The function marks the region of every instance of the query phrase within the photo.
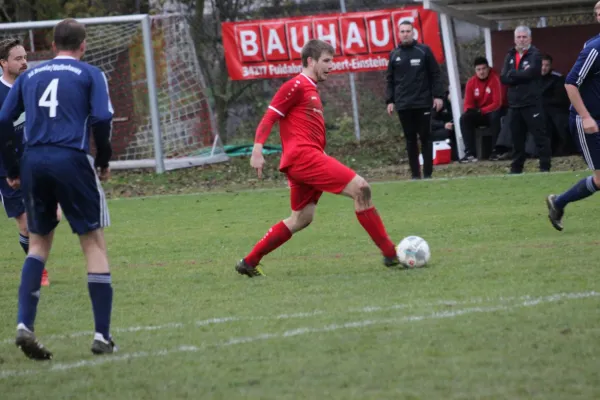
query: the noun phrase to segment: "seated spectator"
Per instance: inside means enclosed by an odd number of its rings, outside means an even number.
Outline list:
[[[434,109],[432,113],[431,124],[431,137],[433,142],[450,140],[452,160],[456,160],[458,159],[457,155],[456,140],[454,129],[453,116],[450,101],[450,96],[449,92],[446,92],[443,98],[444,101],[443,108],[438,111]]]
[[[486,57],[479,57],[474,61],[475,73],[466,84],[464,104],[464,112],[460,119],[460,125],[465,147],[465,155],[459,162],[464,163],[477,161],[475,152],[476,130],[478,127],[485,126],[491,129],[493,142],[495,146],[501,127],[501,118],[504,114],[506,110],[502,107],[504,89],[501,83],[498,74],[490,67]],[[499,159],[507,153],[506,149],[500,148],[495,148],[490,159]]]
[[[573,154],[576,150],[571,139],[568,123],[570,102],[564,86],[565,82],[565,77],[558,72],[552,69],[553,58],[549,55],[542,56],[542,66],[541,70],[542,78],[542,98],[546,124],[547,134],[551,139],[552,151],[553,155],[562,155]]]

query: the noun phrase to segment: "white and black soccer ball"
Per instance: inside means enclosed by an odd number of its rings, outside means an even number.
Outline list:
[[[401,241],[396,248],[398,257],[401,264],[407,268],[417,268],[424,267],[429,261],[431,255],[429,245],[423,238],[416,236],[408,236]]]

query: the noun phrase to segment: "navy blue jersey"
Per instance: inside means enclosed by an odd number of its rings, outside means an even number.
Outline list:
[[[23,112],[13,124],[14,130],[6,133],[11,137],[10,141],[14,144],[14,148],[16,155],[18,159],[22,153],[23,147],[22,145],[23,141],[23,134],[25,118],[25,114]],[[8,95],[12,87],[12,85],[7,82],[2,78],[0,78],[0,107],[1,107]],[[5,180],[3,179],[7,176],[7,172],[2,161],[2,157],[0,155],[0,179]]]
[[[24,140],[25,151],[31,147],[50,145],[74,149],[89,153],[90,149],[90,129],[92,127],[98,150],[97,158],[100,157],[101,148],[111,148],[109,144],[113,109],[110,101],[106,77],[100,69],[70,57],[60,56],[20,74],[0,111],[0,123],[4,123],[25,111],[27,116],[25,125]],[[102,161],[101,166],[108,166],[108,159]]]
[[[565,83],[577,86],[585,106],[595,120],[600,120],[600,59],[597,57],[600,50],[600,36],[597,35],[586,42],[575,63],[568,75]],[[572,105],[571,107],[571,114],[577,114]]]

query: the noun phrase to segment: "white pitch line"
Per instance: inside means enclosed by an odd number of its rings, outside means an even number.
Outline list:
[[[0,371],[0,379],[23,376],[30,376],[41,373],[57,372],[82,368],[98,366],[104,364],[143,358],[168,356],[179,353],[193,353],[202,351],[213,347],[218,348],[267,340],[288,338],[310,334],[331,332],[348,329],[354,329],[377,325],[395,325],[433,319],[455,318],[463,315],[479,313],[489,313],[499,311],[506,311],[518,308],[536,306],[542,304],[566,300],[581,299],[600,296],[598,292],[585,292],[583,293],[574,293],[558,294],[526,300],[518,304],[508,305],[499,305],[487,307],[475,307],[431,313],[431,314],[407,316],[397,318],[377,319],[357,321],[338,324],[330,324],[319,328],[305,327],[273,333],[264,333],[256,336],[242,337],[234,337],[215,345],[205,346],[182,345],[175,348],[148,352],[143,351],[83,360],[70,363],[51,363],[49,368],[45,368],[25,370],[12,370]]]
[[[274,316],[256,316],[240,317],[234,316],[222,317],[218,317],[187,323],[177,322],[158,325],[138,326],[119,328],[114,328],[110,331],[115,334],[151,331],[180,329],[190,326],[194,326],[198,327],[233,322],[259,320],[274,320],[308,318],[328,314],[326,311],[318,310],[307,312],[302,312],[290,314],[282,314]],[[369,306],[358,308],[352,308],[347,310],[348,313],[372,313],[414,308],[419,307],[444,306],[454,306],[494,302],[505,303],[513,301],[538,301],[540,297],[535,298],[530,295],[515,296],[492,298],[488,298],[481,297],[458,301],[454,300],[441,300],[433,302],[412,304],[399,304],[387,306]],[[90,331],[81,331],[68,334],[56,334],[38,337],[41,341],[70,339],[85,336],[93,336],[94,332]],[[7,338],[0,342],[1,345],[14,343],[14,338]],[[572,295],[568,293],[557,293],[546,297],[561,297]],[[589,297],[600,296],[599,292],[592,291],[584,293]]]

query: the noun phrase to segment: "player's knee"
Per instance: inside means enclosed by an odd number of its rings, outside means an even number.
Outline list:
[[[359,182],[358,183],[358,195],[359,199],[366,202],[366,201],[370,201],[372,195],[371,188],[367,181],[362,178],[361,178]]]
[[[293,234],[309,226],[312,221],[312,215],[308,214],[302,215],[304,214],[296,214],[291,216],[286,220],[284,222],[291,232]]]
[[[23,214],[16,218],[17,225],[18,227],[19,233],[25,236],[29,236],[29,233],[26,216],[27,215]]]
[[[50,248],[52,243],[47,240],[37,240],[33,236],[30,240],[28,256],[34,256],[39,259],[45,261],[49,258]]]
[[[298,226],[298,231],[304,229],[309,226],[312,222],[312,217],[305,219],[301,221],[300,222]]]
[[[307,214],[300,214],[296,220],[297,231],[303,229],[307,227],[312,223],[313,219],[313,215],[309,213],[305,213]]]
[[[596,187],[596,188],[600,188],[600,170],[596,170],[594,173],[593,180],[593,182]]]
[[[19,233],[25,236],[29,236],[29,232],[26,221],[25,223],[18,222],[18,227]]]

